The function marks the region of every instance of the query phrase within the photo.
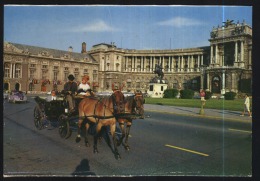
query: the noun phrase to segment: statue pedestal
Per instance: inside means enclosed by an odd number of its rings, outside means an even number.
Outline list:
[[[164,92],[167,89],[168,81],[164,79],[161,78],[163,77],[155,77],[151,79],[149,85],[149,89],[147,91],[149,97],[156,98],[163,98]]]

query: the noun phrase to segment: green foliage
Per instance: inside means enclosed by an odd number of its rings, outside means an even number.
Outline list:
[[[194,91],[190,89],[184,89],[186,90],[182,90],[181,89],[180,94],[181,99],[192,99],[194,95]]]
[[[162,98],[176,98],[177,94],[178,96],[179,91],[176,89],[168,89],[164,91],[164,97]]]
[[[225,100],[234,100],[237,94],[234,92],[228,92],[224,94],[225,98]]]
[[[207,99],[207,100],[211,98],[212,94],[212,92],[208,91],[206,91],[205,94],[205,99]]]

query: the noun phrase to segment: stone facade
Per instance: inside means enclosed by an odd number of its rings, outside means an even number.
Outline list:
[[[215,93],[224,93],[228,91],[241,92],[251,92],[252,68],[252,28],[245,23],[234,23],[228,20],[225,25],[221,27],[213,28],[210,34],[210,46],[184,49],[154,50],[141,50],[117,48],[114,44],[108,44],[102,43],[93,46],[90,51],[86,51],[86,43],[82,42],[82,49],[81,53],[74,53],[72,47],[67,51],[56,50],[6,42],[4,44],[4,88],[7,90],[18,89],[24,91],[49,91],[53,89],[57,89],[62,90],[69,74],[73,74],[76,78],[76,81],[80,82],[82,76],[86,74],[90,76],[91,87],[96,91],[111,91],[112,83],[120,86],[124,85],[123,91],[130,91],[139,90],[146,92],[149,88],[149,81],[157,76],[154,73],[156,63],[163,67],[164,78],[168,83],[168,88],[183,89],[192,89],[197,91],[202,88]]]
[[[4,87],[5,90],[13,90],[15,89],[30,92],[44,92],[54,90],[62,90],[64,84],[67,80],[68,75],[72,73],[75,77],[75,80],[79,82],[81,81],[81,77],[85,75],[89,75],[92,86],[95,90],[98,83],[98,63],[92,58],[86,54],[72,52],[72,47],[69,47],[69,51],[63,51],[25,45],[18,44],[14,43],[4,42]]]

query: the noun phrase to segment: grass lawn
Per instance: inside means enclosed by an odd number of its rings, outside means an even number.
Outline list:
[[[244,99],[227,100],[221,99],[208,99],[210,100],[206,100],[206,104],[205,104],[204,108],[216,109],[227,110],[239,111],[243,111],[244,106],[243,108]],[[201,103],[200,99],[176,99],[156,98],[145,98],[145,104],[154,104],[167,105],[185,107],[195,107],[199,108],[201,107]],[[252,103],[252,99],[250,99],[251,104]]]

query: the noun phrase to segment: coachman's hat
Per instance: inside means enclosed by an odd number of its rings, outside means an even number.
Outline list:
[[[68,77],[69,80],[73,81],[75,78],[71,73]]]

